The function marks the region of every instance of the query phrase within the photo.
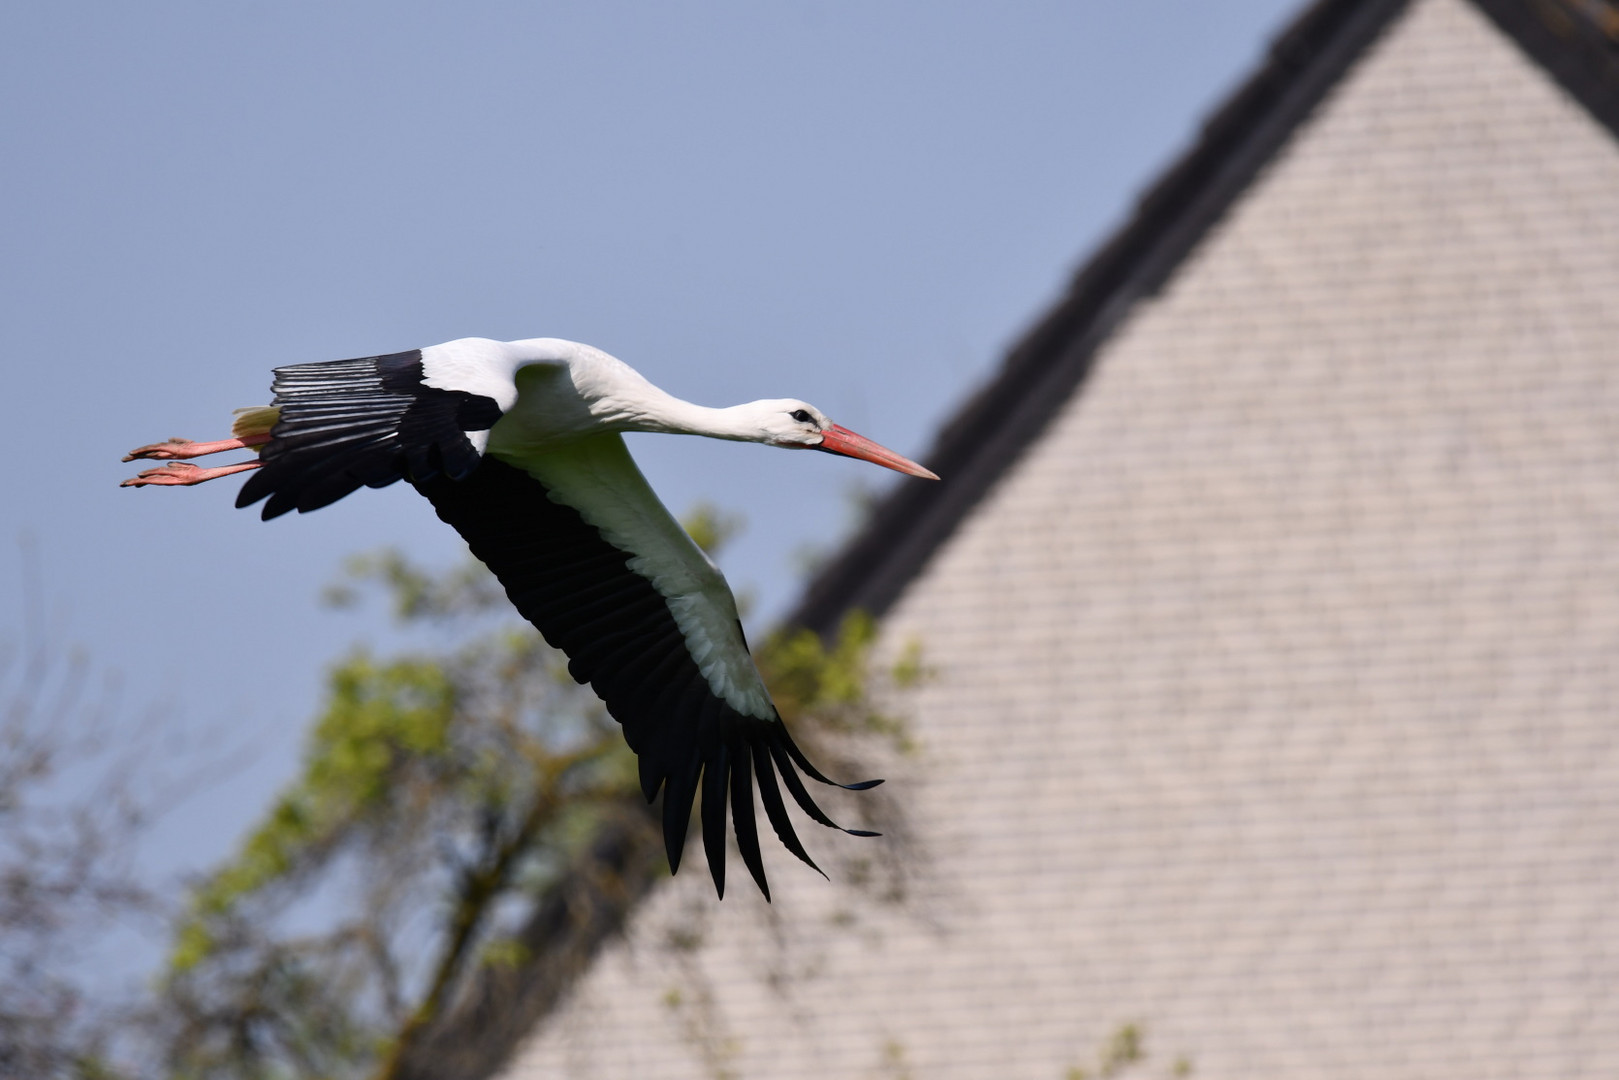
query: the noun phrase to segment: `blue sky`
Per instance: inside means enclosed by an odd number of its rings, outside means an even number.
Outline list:
[[[9,4],[0,13],[0,336],[6,379],[0,414],[16,455],[0,513],[0,644],[39,634],[121,678],[121,715],[157,714],[157,753],[184,760],[202,732],[248,750],[249,764],[179,808],[142,853],[155,873],[198,869],[223,854],[295,767],[302,728],[318,702],[324,666],[355,642],[397,643],[382,611],[328,612],[318,598],[347,555],[394,543],[435,566],[457,559],[461,543],[404,484],[267,524],[231,507],[235,479],[193,489],[120,491],[128,448],[168,436],[222,437],[233,407],[266,401],[271,366],[405,349],[462,336],[575,338],[610,350],[671,392],[711,406],[780,395],[807,398],[839,422],[911,456],[924,455],[933,433],[1178,149],[1297,7],[1292,1],[938,3],[153,3]],[[795,553],[845,534],[849,487],[897,480],[861,463],[702,440],[640,436],[630,446],[674,511],[705,499],[747,517],[722,563],[734,585],[756,592],[756,624],[783,613],[800,582]],[[44,628],[25,628],[31,543]]]

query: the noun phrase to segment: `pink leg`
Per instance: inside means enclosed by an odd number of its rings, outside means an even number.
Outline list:
[[[260,461],[254,461],[212,468],[205,468],[178,462],[172,462],[164,466],[147,470],[122,482],[120,486],[135,487],[152,485],[163,486],[190,486],[220,477],[256,468],[262,465]]]
[[[173,438],[165,442],[145,445],[132,451],[121,460],[128,461],[139,459],[177,460],[188,459],[235,449],[242,449],[267,443],[271,437],[268,433],[210,442],[197,442],[181,438]]]

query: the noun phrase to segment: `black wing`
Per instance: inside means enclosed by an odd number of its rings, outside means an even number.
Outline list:
[[[267,520],[293,510],[308,511],[324,507],[363,486],[382,488],[408,475],[422,480],[443,474],[459,480],[474,472],[482,455],[468,434],[489,430],[502,414],[497,402],[485,396],[424,386],[421,350],[393,354],[276,368],[273,403],[281,412],[260,455],[261,466],[241,489],[235,505],[243,508],[269,496],[261,516]]]
[[[769,898],[754,816],[753,785],[755,776],[766,814],[780,841],[798,858],[818,870],[794,831],[778,782],[778,776],[803,811],[822,825],[839,828],[812,800],[794,766],[822,783],[832,784],[797,748],[779,717],[764,719],[742,714],[715,692],[694,660],[667,601],[651,582],[628,565],[634,554],[614,546],[574,508],[553,500],[544,484],[527,473],[490,456],[463,480],[441,471],[412,481],[502,582],[513,605],[570,659],[569,671],[577,681],[589,683],[623,727],[626,740],[638,756],[641,786],[649,803],[664,789],[663,825],[670,870],[678,869],[697,792],[702,791],[702,832],[710,872],[721,896],[724,890],[726,805],[728,798],[739,851],[760,890]],[[872,781],[843,787],[859,790],[881,782]]]
[[[679,865],[697,791],[703,789],[703,838],[711,874],[723,896],[727,801],[743,860],[768,898],[752,798],[755,776],[767,817],[784,846],[814,868],[788,817],[781,785],[813,820],[837,828],[810,797],[797,770],[831,785],[794,744],[780,719],[744,715],[714,691],[696,663],[665,596],[629,564],[635,554],[613,545],[574,508],[552,499],[544,485],[526,472],[483,454],[471,434],[491,430],[503,413],[491,397],[424,386],[422,353],[411,352],[277,368],[273,387],[280,414],[260,455],[262,465],[238,493],[238,507],[267,498],[263,518],[320,508],[358,489],[408,478],[499,578],[518,611],[569,657],[572,676],[592,686],[621,725],[638,758],[642,788],[650,803],[662,789],[666,848],[672,870]],[[642,517],[668,514],[649,490],[627,493],[643,500]],[[626,454],[627,478],[645,486]]]

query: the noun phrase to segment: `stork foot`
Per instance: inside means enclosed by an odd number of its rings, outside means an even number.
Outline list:
[[[209,442],[198,442],[182,438],[172,438],[164,442],[145,445],[130,452],[122,460],[127,462],[138,459],[173,460],[183,460],[231,450],[249,448],[269,441],[269,434],[256,434],[243,437]]]
[[[144,471],[134,477],[122,481],[120,486],[127,487],[154,486],[189,486],[259,467],[261,463],[257,460],[228,466],[205,468],[181,462],[171,462],[166,465]]]

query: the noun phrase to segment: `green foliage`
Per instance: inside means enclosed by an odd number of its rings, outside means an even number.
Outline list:
[[[455,690],[445,666],[430,659],[401,660],[379,665],[363,652],[336,666],[329,679],[329,705],[315,726],[306,749],[304,775],[279,797],[263,822],[247,838],[239,855],[214,875],[194,896],[192,917],[181,927],[171,964],[175,972],[187,971],[207,956],[214,941],[206,926],[209,918],[229,914],[238,901],[271,886],[296,880],[330,854],[332,847],[363,829],[368,821],[399,810],[401,800],[420,795],[422,777],[409,774],[428,770],[438,773],[454,768],[448,732],[454,716]]]
[[[1103,1053],[1098,1075],[1105,1077],[1112,1077],[1117,1075],[1128,1066],[1141,1061],[1144,1057],[1141,1030],[1136,1024],[1125,1024],[1114,1033]]]
[[[308,738],[301,775],[278,799],[232,858],[196,889],[171,954],[165,992],[176,1023],[170,1065],[180,1077],[362,1076],[430,1005],[436,1010],[475,957],[494,964],[521,962],[494,915],[498,900],[518,884],[542,892],[560,864],[588,838],[595,816],[635,795],[633,760],[594,696],[567,679],[561,658],[527,630],[503,626],[476,632],[453,652],[378,660],[362,650],[339,662],[329,674],[326,703]],[[350,590],[369,579],[384,586],[401,619],[452,622],[484,614],[503,599],[484,570],[430,576],[392,553],[351,565]],[[294,934],[311,894],[344,912],[314,934]]]
[[[830,647],[816,634],[804,628],[773,634],[756,653],[756,661],[782,716],[791,723],[802,717],[814,717],[815,727],[831,732],[885,735],[904,753],[915,749],[902,721],[875,708],[872,698],[870,653],[878,632],[874,621],[867,613],[855,611],[846,616]],[[885,674],[898,689],[913,686],[926,677],[918,643],[910,643]]]
[[[510,968],[517,968],[530,959],[533,952],[521,941],[511,937],[501,937],[489,941],[481,950],[481,962],[487,966]]]
[[[564,659],[513,618],[498,584],[478,563],[440,575],[428,573],[393,551],[351,560],[346,580],[329,593],[335,603],[351,604],[379,587],[403,622],[438,624],[466,635],[457,649],[380,659],[360,650],[336,664],[328,677],[326,701],[309,734],[302,770],[230,859],[196,889],[176,932],[164,986],[168,1067],[174,1076],[210,1080],[407,1075],[407,1059],[464,998],[544,959],[532,919],[585,876],[622,904],[631,904],[639,886],[602,884],[600,838],[631,828],[645,832],[647,854],[632,872],[643,882],[659,871],[656,821],[641,799],[633,756],[595,696],[567,677]],[[759,665],[800,738],[874,731],[904,742],[902,727],[868,707],[867,655],[876,632],[871,620],[854,616],[830,647],[806,632],[774,636],[758,654]],[[686,525],[698,542],[711,550],[737,529],[737,522],[703,507]],[[919,678],[920,662],[909,654],[894,681]]]
[[[1111,1034],[1101,1050],[1095,1068],[1090,1070],[1076,1066],[1067,1069],[1064,1080],[1116,1080],[1127,1075],[1140,1075],[1136,1068],[1147,1061],[1144,1031],[1140,1025],[1126,1022]],[[1175,1077],[1190,1076],[1193,1065],[1182,1055],[1171,1064],[1168,1075]]]

